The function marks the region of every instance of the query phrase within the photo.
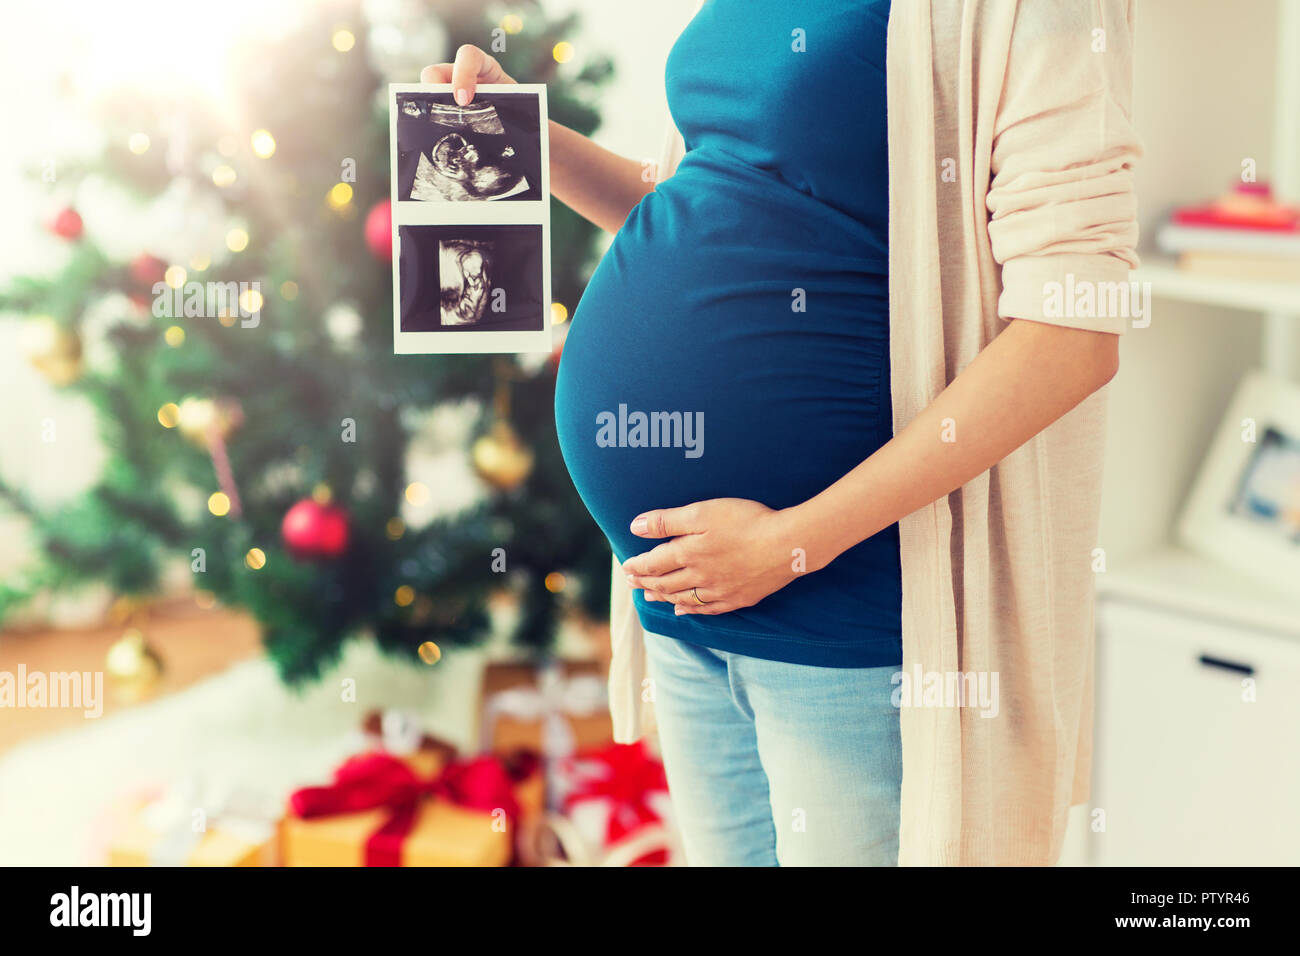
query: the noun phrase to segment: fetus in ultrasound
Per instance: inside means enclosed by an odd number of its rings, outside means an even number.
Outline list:
[[[437,142],[429,155],[420,154],[411,195],[414,200],[470,201],[502,198],[527,189],[527,183],[511,162],[515,154],[513,147],[484,137],[475,143],[458,133],[448,133]]]
[[[444,240],[439,243],[439,274],[441,290],[441,326],[473,326],[481,321],[487,308],[491,286],[493,247],[492,241],[458,240]]]

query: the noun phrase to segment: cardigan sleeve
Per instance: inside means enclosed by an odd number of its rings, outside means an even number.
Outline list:
[[[1003,88],[994,125],[986,206],[990,215],[988,229],[993,255],[1002,268],[998,315],[1111,333],[1122,333],[1134,311],[1128,272],[1139,264],[1135,251],[1138,235],[1132,167],[1143,151],[1131,121],[1132,81],[1132,0],[1061,0],[1051,4],[1021,1],[1012,30]]]
[[[648,669],[645,651],[644,634],[635,607],[632,590],[618,560],[614,556],[611,573],[611,658],[608,686],[614,741],[621,743],[632,743],[655,727],[652,701],[645,699],[642,692]],[[656,169],[656,184],[673,175],[685,151],[684,139],[669,115],[664,126]]]

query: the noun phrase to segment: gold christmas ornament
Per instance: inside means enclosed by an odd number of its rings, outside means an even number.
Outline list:
[[[177,427],[186,438],[200,447],[207,447],[214,428],[221,439],[226,440],[243,421],[243,413],[239,403],[232,399],[215,400],[207,398],[188,397],[179,404],[176,415]]]
[[[156,691],[163,674],[163,661],[146,641],[143,633],[137,628],[131,628],[109,648],[105,658],[105,674],[115,695],[126,702],[135,702],[146,698]]]
[[[511,490],[521,485],[531,473],[534,461],[533,453],[521,440],[511,425],[506,420],[497,420],[492,426],[489,432],[474,442],[471,451],[471,460],[476,473],[484,480],[500,490]]]
[[[22,346],[29,363],[39,371],[48,381],[57,386],[65,386],[79,380],[83,371],[81,339],[76,332],[65,328],[48,316],[41,316],[25,324],[22,333]]]
[[[525,445],[509,422],[510,414],[510,382],[519,377],[519,370],[506,360],[498,360],[495,367],[497,382],[493,401],[494,421],[489,431],[474,442],[471,448],[471,463],[479,477],[499,490],[508,491],[517,488],[527,479],[533,468],[534,458],[532,450]]]

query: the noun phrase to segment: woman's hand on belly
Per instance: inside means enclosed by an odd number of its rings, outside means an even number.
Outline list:
[[[672,539],[627,560],[622,566],[632,587],[644,589],[646,599],[673,602],[677,614],[719,614],[750,606],[787,585],[805,569],[801,550],[794,546],[795,532],[788,512],[771,509],[756,501],[737,498],[720,498],[701,501],[679,508],[650,511],[636,517],[630,529],[640,537]]]

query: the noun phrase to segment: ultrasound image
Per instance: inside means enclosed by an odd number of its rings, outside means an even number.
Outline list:
[[[398,95],[399,111],[397,124],[399,199],[419,201],[450,202],[540,199],[540,120],[536,97],[518,94],[499,96],[480,94],[466,107],[457,106],[449,93],[409,93]]]

